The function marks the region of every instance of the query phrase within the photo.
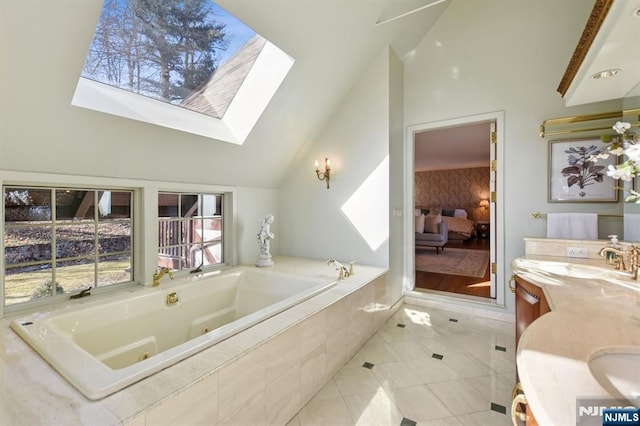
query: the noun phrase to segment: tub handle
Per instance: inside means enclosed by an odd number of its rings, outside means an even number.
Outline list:
[[[171,292],[173,293],[168,294],[166,298],[166,301],[167,305],[171,305],[176,304],[179,300],[179,298],[176,292]]]

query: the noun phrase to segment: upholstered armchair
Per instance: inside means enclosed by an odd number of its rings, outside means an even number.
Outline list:
[[[428,216],[421,215],[416,217],[415,247],[436,247],[436,254],[440,254],[440,249],[444,250],[444,247],[448,241],[448,226],[446,222],[441,219],[440,215],[435,216],[427,215]],[[424,219],[424,227],[420,227],[420,221]]]

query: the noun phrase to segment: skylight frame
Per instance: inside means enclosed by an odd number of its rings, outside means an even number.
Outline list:
[[[243,144],[293,65],[294,59],[266,39],[265,44],[221,118],[217,118],[162,101],[80,76],[72,100],[72,105],[193,134],[239,145]]]

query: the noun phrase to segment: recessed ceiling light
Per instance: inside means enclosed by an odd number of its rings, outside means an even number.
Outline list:
[[[609,69],[594,74],[590,77],[595,80],[608,78],[613,76],[617,74],[622,70],[619,69]]]

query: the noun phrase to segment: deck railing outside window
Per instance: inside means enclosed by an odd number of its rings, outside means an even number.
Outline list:
[[[223,235],[222,194],[187,194],[160,192],[158,196],[159,217],[158,222],[158,267],[167,267],[174,270],[191,269],[201,266],[215,265],[223,263]]]

